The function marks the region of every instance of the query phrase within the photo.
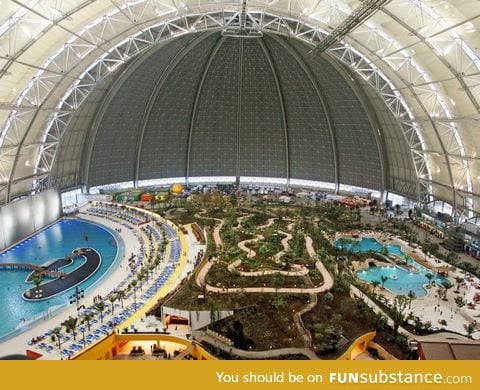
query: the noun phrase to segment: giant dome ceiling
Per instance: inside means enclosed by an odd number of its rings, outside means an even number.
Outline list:
[[[173,1],[151,0],[142,1],[2,0],[0,29],[0,202],[8,202],[16,196],[53,185],[63,188],[82,179],[81,172],[69,171],[70,177],[58,177],[54,182],[51,173],[59,148],[71,121],[100,84],[156,45],[162,45],[170,39],[207,30],[234,31],[239,28],[298,39],[313,47],[311,55],[348,68],[358,82],[370,85],[370,101],[382,100],[395,120],[399,135],[408,145],[406,153],[414,166],[417,196],[430,195],[449,202],[466,211],[480,211],[480,135],[480,33],[480,2],[476,0],[368,0],[246,1]],[[412,193],[407,189],[392,188],[401,193]],[[335,37],[327,45],[328,36]]]

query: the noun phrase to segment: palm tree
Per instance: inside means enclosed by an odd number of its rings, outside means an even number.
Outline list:
[[[165,252],[167,245],[166,241],[162,241],[159,247],[160,252],[164,258]]]
[[[144,272],[142,270],[137,276],[137,278],[140,283],[140,290],[142,290],[143,282],[143,281],[145,278],[146,277]]]
[[[105,309],[105,303],[102,301],[98,302],[94,305],[95,310],[97,310],[100,314],[102,324],[103,322],[103,312]]]
[[[124,308],[123,301],[124,300],[126,296],[126,292],[124,290],[120,290],[118,291],[117,292],[117,297],[120,301],[121,302],[121,306],[122,310]]]
[[[148,283],[150,276],[149,268],[148,264],[146,265],[142,268],[141,273],[143,274],[147,281]]]
[[[136,305],[136,286],[138,283],[138,281],[134,279],[133,279],[130,284],[130,285],[133,289],[134,297],[134,302]]]
[[[457,284],[457,287],[455,291],[456,292],[458,293],[459,292],[460,284],[464,282],[464,279],[460,277],[456,277],[455,280]]]
[[[465,323],[464,327],[467,333],[468,338],[472,339],[472,334],[475,333],[476,329],[475,325],[473,323],[469,323],[467,326]]]
[[[431,282],[434,277],[435,276],[431,273],[426,273],[425,276],[427,278],[429,282],[429,287],[431,284]]]
[[[411,290],[409,290],[408,295],[407,294],[409,301],[409,308],[411,308],[411,304],[414,299],[416,298],[416,293]]]
[[[117,297],[116,293],[111,293],[108,298],[108,299],[110,302],[112,306],[112,316],[114,313],[114,303],[117,299]]]
[[[43,278],[43,276],[39,271],[35,271],[32,276],[32,281],[35,285],[36,286],[36,290],[38,290],[39,287],[42,282]]]
[[[61,331],[61,327],[55,327],[52,331],[51,336],[51,340],[54,341],[56,340],[58,344],[59,350],[61,350],[61,335],[60,337]]]
[[[148,265],[148,272],[153,274],[156,270],[156,267],[154,263],[152,263]]]
[[[444,288],[439,287],[438,289],[437,287],[438,304],[440,303],[440,299],[442,299],[444,295],[446,290],[442,289]]]
[[[384,288],[384,285],[385,283],[388,279],[388,277],[384,275],[383,276],[382,274],[381,279],[382,288]]]
[[[442,285],[445,289],[444,301],[445,300],[447,300],[447,293],[449,289],[453,287],[453,284],[448,281],[444,281],[441,283]]]
[[[379,251],[380,254],[384,256],[388,256],[389,252],[389,251],[386,245],[382,245],[381,249]]]
[[[82,323],[87,323],[88,330],[90,331],[90,322],[94,317],[93,313],[89,312],[87,312],[83,315],[82,319]]]
[[[457,308],[456,312],[457,311],[462,308],[466,304],[466,300],[459,296],[458,296],[454,298],[455,303],[456,303]]]
[[[76,335],[75,330],[77,326],[78,318],[69,316],[70,317],[61,324],[61,325],[65,327],[67,333],[70,333],[68,332],[72,331],[74,339],[75,342],[76,340]]]
[[[85,334],[85,330],[83,327],[81,328],[80,329],[82,333],[82,337],[83,345],[84,349],[86,345]]]
[[[161,260],[157,255],[157,257],[154,262],[155,272],[159,271],[158,270],[158,266],[160,265]]]
[[[391,310],[390,315],[394,323],[394,333],[397,333],[399,327],[405,320],[406,315],[405,311],[407,307],[409,300],[407,296],[403,295],[396,295],[391,306]]]
[[[375,293],[376,288],[382,283],[378,280],[373,280],[369,283],[373,286],[373,293]]]

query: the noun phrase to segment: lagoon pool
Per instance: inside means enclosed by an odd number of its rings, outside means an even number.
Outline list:
[[[407,295],[411,290],[418,297],[422,297],[426,295],[427,291],[425,287],[429,282],[425,275],[432,272],[406,255],[398,245],[384,245],[389,253],[399,256],[406,260],[408,264],[418,270],[414,272],[400,266],[371,266],[367,269],[358,271],[357,275],[362,281],[369,282],[376,280],[380,281],[383,275],[389,279],[383,284],[387,289],[396,294],[402,294]],[[375,239],[370,237],[365,237],[355,243],[350,243],[344,244],[345,250],[364,253],[370,251],[381,252],[384,246]],[[449,282],[446,278],[435,274],[431,282],[439,285],[443,282]],[[337,248],[343,244],[337,240],[334,244]]]
[[[116,233],[102,226],[79,219],[61,220],[42,231],[5,252],[0,255],[0,263],[28,263],[36,265],[40,265],[51,260],[64,257],[69,254],[76,248],[87,246],[95,248],[101,254],[101,264],[98,270],[88,279],[79,284],[78,288],[88,291],[113,270],[117,260],[123,255],[123,243]],[[32,283],[26,283],[25,279],[31,271],[23,270],[0,270],[0,303],[0,340],[11,337],[31,327],[34,323],[52,315],[55,311],[69,304],[69,297],[74,291],[75,287],[45,301],[26,301],[22,297],[23,292],[32,287]],[[61,271],[71,270],[81,265],[74,263]],[[52,280],[45,277],[45,282]],[[88,236],[88,242],[84,239]]]

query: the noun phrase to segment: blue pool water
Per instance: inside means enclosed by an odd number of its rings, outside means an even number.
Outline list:
[[[394,293],[407,295],[411,290],[418,297],[424,297],[427,292],[424,286],[430,282],[425,275],[432,272],[415,261],[411,258],[407,258],[407,263],[415,268],[418,272],[411,272],[407,269],[399,266],[372,266],[367,269],[363,270],[357,272],[357,276],[362,280],[368,282],[375,280],[381,281],[381,276],[386,276],[388,279],[383,286]],[[364,253],[370,251],[381,252],[383,245],[373,238],[364,237],[355,244],[345,244],[345,250]],[[386,245],[388,252],[406,259],[406,255],[398,245]],[[436,274],[431,283],[441,285],[442,282],[448,282],[448,280]],[[335,241],[334,246],[341,247],[341,242]]]
[[[100,279],[114,269],[115,260],[120,257],[123,250],[123,245],[114,232],[95,224],[77,219],[60,220],[53,225],[14,247],[0,256],[0,263],[27,263],[40,265],[50,260],[63,257],[71,253],[74,248],[89,246],[94,248],[101,254],[102,262],[100,267],[93,276],[81,283],[78,288],[87,290],[97,283]],[[0,340],[10,337],[26,329],[34,322],[43,319],[61,307],[70,304],[68,298],[76,288],[73,288],[47,300],[34,302],[30,301],[25,301],[22,297],[23,292],[34,285],[24,282],[30,271],[22,270],[0,270]],[[81,265],[82,260],[78,259],[73,264],[66,267],[61,271],[70,271]],[[88,242],[83,238],[88,235]],[[46,277],[45,281],[51,280]]]

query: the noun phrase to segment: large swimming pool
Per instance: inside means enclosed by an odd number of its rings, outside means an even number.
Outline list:
[[[58,222],[0,255],[0,263],[28,263],[36,265],[40,265],[50,260],[63,257],[71,253],[73,249],[84,246],[94,247],[100,254],[102,261],[99,269],[88,279],[82,282],[78,287],[87,291],[106,275],[113,270],[117,259],[121,257],[123,250],[123,243],[116,234],[104,227],[78,219],[59,220]],[[0,333],[0,340],[8,338],[23,331],[37,321],[42,320],[63,306],[69,305],[69,296],[74,292],[75,287],[45,301],[27,301],[22,298],[23,292],[33,286],[29,283],[24,282],[30,271],[20,270],[0,270]],[[68,267],[76,268],[79,264]]]
[[[411,290],[418,297],[423,297],[428,293],[424,286],[430,284],[425,275],[432,272],[406,255],[398,245],[385,245],[388,252],[406,259],[407,263],[417,270],[413,272],[400,266],[371,266],[367,269],[363,270],[357,272],[357,276],[362,280],[368,282],[375,280],[381,281],[381,277],[384,276],[388,278],[384,285],[388,289],[394,293],[407,295]],[[349,243],[343,244],[346,250],[354,252],[359,252],[364,253],[369,251],[382,252],[383,245],[373,238],[369,237],[365,237],[355,243]],[[448,282],[448,280],[438,275],[435,275],[431,282],[439,285],[443,282]],[[339,248],[343,243],[336,241],[334,245]]]

